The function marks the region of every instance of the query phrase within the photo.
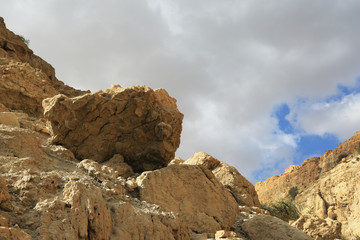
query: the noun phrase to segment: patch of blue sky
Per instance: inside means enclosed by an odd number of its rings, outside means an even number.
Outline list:
[[[341,142],[339,140],[336,136],[337,135],[329,134],[324,134],[323,136],[312,134],[308,134],[310,135],[304,135],[299,138],[299,141],[297,145],[296,151],[297,157],[296,155],[293,163],[297,165],[301,165],[304,160],[313,157],[318,157],[325,153],[328,150],[332,150],[338,146]]]
[[[360,92],[360,77],[358,77],[355,82],[355,84],[351,86],[347,86],[339,83],[337,86],[338,91],[337,92],[337,93],[325,99],[325,102],[328,102],[339,101],[345,97],[346,96],[352,94],[359,94]]]
[[[292,125],[286,118],[286,116],[290,113],[290,109],[288,105],[286,104],[281,104],[275,108],[275,110],[272,115],[272,116],[276,118],[278,122],[278,126],[279,130],[287,134],[295,133],[293,132],[295,131]]]
[[[286,118],[291,112],[290,104],[282,103],[276,106],[275,106],[271,116],[277,120],[278,124],[278,129],[273,133],[277,135],[279,131],[283,133],[297,136],[297,139],[295,153],[292,160],[293,164],[300,165],[307,159],[313,157],[319,157],[327,151],[335,149],[341,142],[335,134],[328,133],[321,135],[306,133],[300,126],[296,126],[292,124],[297,122],[296,112],[292,117],[291,122]],[[339,102],[347,96],[350,95],[360,94],[360,77],[356,79],[355,84],[349,85],[338,84],[336,93],[324,99],[320,99],[314,100],[320,102]],[[283,173],[284,168],[280,163],[285,159],[278,159],[274,165],[270,166],[265,163],[263,167],[257,171],[252,172],[256,181],[262,181],[271,175]],[[299,98],[295,101],[297,105],[308,104],[311,99],[303,98]]]

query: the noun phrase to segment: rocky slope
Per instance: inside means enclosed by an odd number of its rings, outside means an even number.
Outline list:
[[[168,240],[241,239],[245,240],[270,239],[311,239],[309,236],[277,218],[267,215],[266,211],[259,208],[259,201],[253,186],[234,168],[204,153],[198,153],[186,161],[177,158],[173,159],[180,142],[182,114],[178,111],[175,100],[162,89],[153,90],[146,87],[123,88],[116,86],[94,93],[79,91],[65,85],[56,78],[54,69],[30,50],[20,37],[5,28],[4,20],[0,17],[0,239],[84,239]]]
[[[326,218],[337,219],[342,225],[342,235],[347,238],[360,236],[360,223],[359,218],[360,210],[359,206],[360,200],[360,190],[359,186],[360,178],[360,132],[357,132],[355,135],[340,145],[332,151],[328,151],[320,157],[305,160],[301,166],[290,166],[285,172],[279,176],[274,176],[262,182],[257,183],[255,187],[261,202],[274,202],[281,198],[286,197],[291,187],[297,187],[299,192],[294,199],[298,207],[302,214],[312,214],[322,218]]]

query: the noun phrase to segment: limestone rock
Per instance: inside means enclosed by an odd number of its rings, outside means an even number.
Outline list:
[[[215,235],[215,239],[225,238],[232,237],[236,237],[236,233],[232,231],[231,231],[220,230],[216,232]]]
[[[341,223],[337,221],[328,218],[326,219],[322,219],[315,215],[302,215],[300,218],[293,223],[291,225],[304,232],[316,240],[333,240],[337,238],[341,235]]]
[[[319,178],[320,172],[319,162],[320,158],[316,157],[304,161],[300,167],[292,167],[292,169],[279,176],[273,176],[269,178],[265,181],[259,182],[255,184],[255,188],[258,194],[261,203],[271,202],[275,202],[283,198],[287,197],[289,190],[293,187],[297,187],[299,190],[304,189],[310,185]]]
[[[246,232],[250,239],[272,240],[276,239],[277,240],[311,240],[312,238],[307,235],[299,230],[291,226],[287,223],[275,217],[267,215],[257,215],[243,222],[241,226],[242,230]]]
[[[64,229],[64,232],[61,233],[64,238],[70,239],[76,237],[80,239],[109,239],[111,234],[111,218],[110,211],[107,207],[107,204],[103,197],[101,190],[95,187],[87,186],[84,183],[71,181],[64,185],[63,195],[63,199],[58,199],[41,201],[37,203],[34,209],[43,213],[41,219],[42,224],[39,230],[40,235],[46,239],[54,239],[59,233],[57,229]],[[70,207],[70,213],[64,210],[68,207]]]
[[[146,203],[138,201],[132,201],[130,202],[120,202],[112,204],[111,208],[113,223],[111,239],[117,240],[115,239],[143,240],[148,239],[171,240],[189,240],[191,235],[191,231],[181,219],[173,212],[166,212],[159,210],[159,207]]]
[[[33,116],[41,116],[43,111],[41,105],[43,99],[56,95],[58,92],[47,80],[46,82],[47,76],[42,71],[35,69],[27,63],[24,63],[11,61],[6,65],[0,65],[0,101],[8,108],[15,110],[21,110]],[[27,82],[23,80],[27,78]]]
[[[215,176],[232,194],[235,198],[239,205],[254,206],[259,206],[260,204],[257,194],[253,185],[245,178],[233,167],[227,164],[222,162],[206,153],[202,152],[199,152],[185,162],[185,164],[194,165],[200,165],[212,171]]]
[[[360,180],[360,155],[359,155],[349,157],[332,169],[326,173],[309,187],[303,191],[299,193],[296,199],[300,211],[304,214],[314,214],[321,218],[330,218],[337,219],[342,225],[342,235],[346,237],[354,237],[360,234],[359,222],[360,208],[360,188],[358,183]]]
[[[160,206],[166,211],[172,211],[178,213],[180,217],[184,220],[193,231],[200,232],[215,232],[222,229],[228,230],[235,221],[238,210],[237,204],[235,200],[231,195],[215,177],[210,171],[199,166],[181,165],[171,165],[171,166],[150,172],[143,172],[137,179],[137,183],[139,190],[140,199]]]
[[[173,161],[172,159],[168,165],[181,164],[182,164],[186,161],[180,158],[174,158]]]
[[[124,177],[128,177],[134,174],[133,169],[128,164],[124,162],[124,160],[123,156],[119,154],[115,154],[110,160],[103,163],[103,165],[107,166],[112,168],[119,173],[119,175]]]
[[[48,135],[40,134],[29,129],[15,128],[5,125],[0,125],[0,239],[119,239],[138,239],[185,240],[190,239],[191,231],[187,225],[176,213],[163,211],[160,207],[129,196],[125,184],[133,180],[132,191],[136,191],[136,183],[134,178],[125,179],[121,177],[117,167],[119,163],[123,163],[121,155],[115,155],[108,165],[86,160],[76,164],[76,160],[72,159],[69,151],[63,147],[48,145]],[[116,165],[112,169],[111,164]]]
[[[355,132],[354,136],[342,143],[338,146],[332,151],[330,150],[325,152],[320,158],[319,166],[321,169],[321,175],[325,174],[325,173],[333,168],[338,164],[339,164],[342,159],[350,155],[356,155],[359,153],[358,150],[360,147],[360,131],[356,133]]]
[[[73,98],[60,95],[44,100],[43,104],[45,117],[51,122],[51,129],[53,137],[52,142],[56,144],[60,144],[71,150],[79,160],[89,158],[100,163],[110,159],[115,154],[121,154],[129,165],[136,171],[150,170],[166,166],[174,156],[174,154],[180,143],[181,125],[183,116],[176,107],[176,100],[169,96],[165,90],[161,89],[154,90],[143,86],[125,88],[115,85],[106,90]]]

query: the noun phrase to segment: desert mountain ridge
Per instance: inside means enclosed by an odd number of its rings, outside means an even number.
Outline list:
[[[261,208],[261,203],[276,200],[273,195],[286,196],[288,192],[288,185],[272,178],[255,187],[233,167],[203,152],[196,153],[187,161],[174,156],[180,143],[183,115],[177,108],[176,100],[163,89],[154,89],[144,86],[123,87],[114,85],[103,91],[92,92],[73,89],[56,78],[54,68],[44,60],[34,54],[21,37],[7,29],[4,20],[0,18],[0,239],[108,239],[141,240],[150,239],[198,240],[219,239],[226,240],[295,239],[333,239],[356,236],[356,222],[358,202],[356,180],[359,173],[356,169],[358,156],[354,151],[339,161],[335,161],[343,150],[329,152],[326,160],[307,160],[301,167],[291,167],[291,182],[301,183],[296,177],[310,175],[306,183],[296,185],[299,192],[295,198],[301,212],[300,218],[290,223],[271,215],[269,211]],[[331,185],[333,176],[347,172],[348,188],[354,182],[352,193],[341,195],[342,203],[347,196],[348,204],[343,208],[338,206],[341,187]],[[322,201],[310,213],[306,209],[313,203],[311,195],[320,188]],[[352,151],[358,140],[353,139],[348,143]],[[271,189],[275,184],[279,189]]]

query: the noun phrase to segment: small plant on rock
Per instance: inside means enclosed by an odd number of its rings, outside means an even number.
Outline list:
[[[26,45],[29,45],[30,41],[30,40],[25,38],[24,36],[20,35],[18,35]]]
[[[279,202],[273,203],[267,204],[269,203],[262,204],[260,207],[265,210],[269,211],[271,215],[279,218],[287,222],[291,220],[295,220],[299,218],[300,216],[300,212],[292,201],[280,200]]]
[[[288,191],[288,196],[292,199],[290,200],[294,200],[298,193],[298,188],[297,187],[293,187],[289,189],[291,190]]]
[[[339,163],[342,159],[347,157],[349,155],[347,154],[342,154],[338,156],[337,163]]]

